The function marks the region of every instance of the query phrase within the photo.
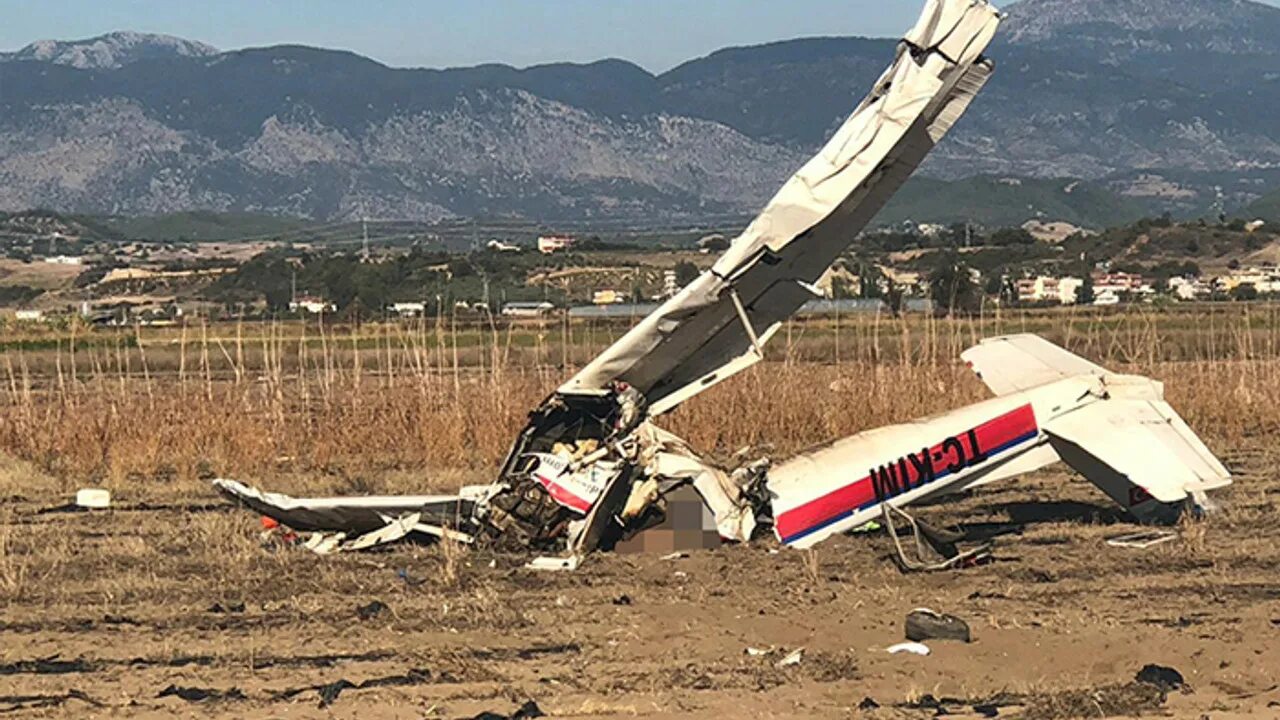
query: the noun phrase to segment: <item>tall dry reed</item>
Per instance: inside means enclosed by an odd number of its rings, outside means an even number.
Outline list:
[[[404,469],[429,479],[459,469],[491,473],[529,409],[592,355],[626,330],[622,325],[578,325],[559,320],[533,325],[466,324],[443,316],[408,324],[349,326],[286,324],[189,325],[176,330],[74,331],[47,348],[9,348],[0,361],[0,451],[38,464],[71,486],[93,481],[116,487],[135,482],[189,481],[208,474],[260,478],[279,472],[358,476]],[[1145,373],[1168,382],[1168,397],[1211,442],[1227,442],[1274,431],[1280,391],[1280,338],[1275,307],[1200,307],[1196,309],[998,314],[964,320],[919,317],[863,316],[792,322],[774,343],[767,362],[685,404],[663,423],[707,452],[728,454],[744,446],[771,445],[779,455],[872,427],[942,411],[983,398],[987,393],[958,360],[961,351],[987,335],[1035,331],[1117,371]]]

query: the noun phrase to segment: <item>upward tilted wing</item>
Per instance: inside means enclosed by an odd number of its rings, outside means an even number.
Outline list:
[[[902,40],[896,58],[869,95],[820,152],[805,165],[784,186],[712,268],[655,311],[559,389],[566,394],[599,392],[616,380],[623,380],[647,396],[651,413],[658,414],[759,360],[763,343],[812,295],[809,289],[889,199],[970,104],[993,70],[982,54],[998,27],[999,13],[984,0],[929,0],[919,22]]]

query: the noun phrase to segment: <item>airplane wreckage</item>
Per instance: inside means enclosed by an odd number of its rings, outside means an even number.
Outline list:
[[[744,543],[771,529],[785,545],[802,548],[873,522],[886,522],[903,562],[910,564],[898,539],[895,518],[913,529],[922,559],[927,541],[942,567],[976,556],[956,549],[953,538],[918,523],[901,508],[1064,461],[1141,521],[1166,522],[1210,505],[1205,492],[1231,484],[1230,474],[1165,401],[1160,382],[1111,372],[1033,335],[989,339],[961,355],[997,397],[944,415],[858,434],[778,463],[762,458],[730,472],[713,464],[654,422],[687,400],[764,359],[764,347],[789,317],[815,295],[814,284],[962,115],[994,70],[984,53],[1001,18],[987,0],[929,0],[917,25],[900,41],[895,60],[827,145],[795,174],[712,266],[573,376],[531,413],[492,485],[471,487],[449,496],[296,499],[225,480],[214,481],[220,492],[296,531],[310,532],[319,551],[363,549],[418,533],[553,555],[533,561],[533,567],[573,568],[590,552],[606,549],[662,519],[666,495],[692,484],[713,516],[720,537]]]

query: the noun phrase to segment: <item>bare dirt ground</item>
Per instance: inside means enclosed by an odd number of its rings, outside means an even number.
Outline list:
[[[1108,547],[1105,538],[1129,529],[1104,496],[1065,471],[1036,474],[923,511],[932,520],[1001,533],[994,564],[945,573],[903,575],[889,562],[887,537],[875,533],[832,540],[812,554],[777,548],[773,541],[692,553],[685,559],[601,554],[575,573],[541,574],[520,568],[522,559],[436,545],[326,558],[260,544],[256,518],[200,490],[120,493],[115,510],[98,513],[45,512],[67,499],[60,484],[19,462],[0,462],[0,713],[25,717],[119,717],[444,718],[509,716],[528,701],[551,717],[1113,717],[1280,718],[1280,532],[1275,528],[1276,452],[1260,437],[1221,454],[1239,477],[1218,516],[1184,526],[1180,540],[1147,550]],[[932,642],[928,657],[887,654],[883,648],[903,640],[903,616],[921,605],[967,619],[975,642]],[[1167,693],[1133,680],[1148,662],[1178,669],[1189,687]],[[778,668],[778,660],[797,647],[805,649],[800,663]]]

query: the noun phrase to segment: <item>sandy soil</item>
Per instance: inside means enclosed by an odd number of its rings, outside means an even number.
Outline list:
[[[399,547],[383,552],[321,559],[299,550],[262,548],[255,517],[198,491],[120,491],[118,510],[96,514],[39,512],[63,501],[67,490],[48,478],[26,476],[0,484],[7,498],[0,519],[0,714],[24,717],[171,717],[394,718],[508,716],[529,700],[552,717],[1118,717],[1237,718],[1280,717],[1280,534],[1275,527],[1275,454],[1260,443],[1224,454],[1240,480],[1222,499],[1225,509],[1208,522],[1188,525],[1176,542],[1143,551],[1108,547],[1105,538],[1130,529],[1084,480],[1058,472],[1038,474],[923,511],[930,519],[1000,534],[995,564],[946,573],[902,575],[887,561],[887,537],[874,534],[835,539],[809,555],[762,542],[666,560],[653,556],[598,556],[577,573],[539,574],[519,568],[521,558],[465,552],[455,547]],[[974,643],[933,642],[929,657],[888,655],[883,648],[903,640],[903,616],[920,605],[959,615],[972,625]],[[1168,693],[1132,680],[1148,662],[1178,669],[1188,686]],[[778,668],[777,661],[796,648],[805,649],[800,663]],[[31,474],[10,463],[0,474]]]

